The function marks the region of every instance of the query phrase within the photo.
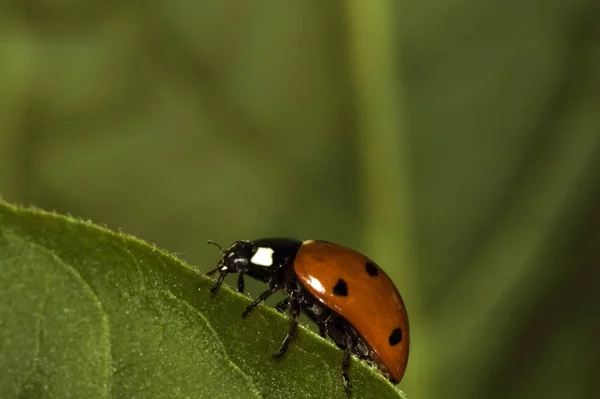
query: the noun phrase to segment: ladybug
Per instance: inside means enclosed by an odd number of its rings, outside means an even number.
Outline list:
[[[212,275],[218,272],[219,276],[211,289],[212,294],[221,286],[226,276],[231,273],[238,273],[237,291],[244,292],[244,275],[269,284],[269,288],[260,294],[242,313],[242,317],[246,317],[262,302],[278,291],[285,293],[286,297],[275,306],[280,313],[288,311],[291,321],[289,331],[275,356],[280,357],[284,355],[297,332],[299,314],[304,313],[316,324],[322,337],[330,337],[344,352],[342,364],[342,378],[347,389],[352,388],[348,372],[351,353],[377,367],[392,383],[399,383],[406,369],[409,351],[409,325],[406,309],[400,294],[390,278],[377,264],[359,252],[331,242],[318,240],[301,241],[289,238],[264,238],[251,241],[236,241],[226,250],[213,241],[207,241],[221,250],[222,257],[217,266],[205,274]]]

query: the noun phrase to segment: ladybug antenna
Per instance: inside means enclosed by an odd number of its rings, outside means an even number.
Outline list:
[[[210,240],[208,240],[207,243],[208,245],[212,245],[217,247],[221,253],[224,253],[225,251],[219,244],[214,241]]]

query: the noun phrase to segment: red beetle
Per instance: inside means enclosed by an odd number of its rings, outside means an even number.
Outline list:
[[[348,370],[351,353],[372,363],[394,383],[399,383],[403,376],[407,365],[409,350],[409,326],[407,312],[400,294],[390,278],[377,264],[359,252],[331,242],[316,240],[303,241],[287,238],[267,238],[251,241],[236,241],[227,249],[223,249],[216,243],[208,241],[221,250],[222,258],[216,267],[205,274],[210,275],[218,272],[219,276],[210,293],[215,292],[229,273],[238,273],[238,291],[244,292],[244,274],[270,285],[265,291],[244,310],[242,317],[247,316],[255,307],[277,291],[283,291],[287,296],[275,306],[281,312],[288,311],[291,318],[290,329],[275,357],[283,356],[296,334],[299,314],[304,313],[317,324],[321,337],[329,336],[344,352],[342,367],[342,377],[347,388],[351,388]]]

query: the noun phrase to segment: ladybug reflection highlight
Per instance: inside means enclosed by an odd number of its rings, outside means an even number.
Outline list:
[[[407,365],[410,341],[408,318],[404,303],[397,289],[389,277],[376,263],[357,251],[328,241],[312,240],[301,241],[289,238],[265,238],[251,241],[236,241],[227,249],[222,249],[216,242],[208,241],[221,250],[222,258],[214,269],[207,271],[207,275],[219,274],[210,292],[215,293],[229,273],[238,273],[237,290],[243,292],[245,275],[270,285],[242,313],[243,317],[249,316],[253,309],[276,292],[282,291],[286,297],[275,306],[278,311],[288,313],[291,321],[289,330],[275,356],[282,357],[297,334],[299,315],[303,313],[316,324],[322,337],[330,337],[344,352],[341,370],[345,386],[350,390],[351,386],[348,370],[352,354],[376,366],[395,385],[401,381]]]

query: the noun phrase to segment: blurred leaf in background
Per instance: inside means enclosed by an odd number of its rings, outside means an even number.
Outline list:
[[[400,2],[234,1],[66,1],[53,3],[31,0],[0,3],[0,192],[3,198],[92,219],[150,240],[206,270],[215,262],[215,253],[202,245],[209,238],[225,243],[244,238],[279,235],[328,239],[361,249],[384,266],[402,291],[411,317],[413,342],[411,358],[402,388],[414,398],[589,398],[599,391],[599,292],[600,162],[600,7],[594,0],[479,2],[471,0]]]

